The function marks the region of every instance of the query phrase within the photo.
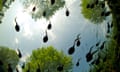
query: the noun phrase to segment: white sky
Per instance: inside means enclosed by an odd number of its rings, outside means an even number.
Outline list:
[[[42,40],[43,36],[45,35],[45,31],[49,22],[45,19],[43,18],[39,20],[35,21],[32,19],[30,15],[24,12],[23,11],[22,5],[20,4],[19,0],[16,0],[5,13],[5,17],[3,18],[3,22],[4,23],[0,24],[0,45],[5,46],[7,46],[14,49],[19,48],[22,52],[24,54],[29,54],[31,53],[33,49],[35,49],[39,47],[52,45],[56,48],[60,50],[65,50],[63,51],[67,54],[68,49],[73,45],[73,42],[77,35],[77,34],[81,33],[81,46],[77,48],[76,49],[76,50],[72,57],[73,57],[73,61],[75,65],[77,61],[80,57],[81,59],[79,68],[74,65],[73,71],[76,72],[84,72],[88,71],[89,65],[88,67],[88,63],[86,63],[86,59],[85,56],[91,46],[95,44],[97,40],[96,37],[96,31],[98,28],[99,37],[98,39],[103,40],[105,39],[104,34],[105,36],[106,25],[105,27],[106,22],[104,22],[101,24],[97,25],[93,24],[84,18],[82,14],[81,13],[80,3],[79,0],[66,0],[68,9],[70,10],[70,15],[71,16],[67,17],[65,15],[66,8],[62,8],[56,12],[54,16],[50,19],[52,24],[52,30],[50,30],[48,31],[48,35],[49,39],[47,43],[43,43]],[[16,32],[14,28],[15,23],[14,20],[17,15],[17,21],[20,26],[20,32]],[[109,20],[111,20],[110,17]]]

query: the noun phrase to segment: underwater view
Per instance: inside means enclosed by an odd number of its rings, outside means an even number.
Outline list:
[[[120,18],[120,1],[118,0],[0,0],[0,72],[120,72]]]

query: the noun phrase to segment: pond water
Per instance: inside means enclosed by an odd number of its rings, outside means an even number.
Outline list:
[[[102,23],[95,24],[84,17],[82,13],[81,12],[81,0],[76,0],[70,1],[72,0],[66,0],[66,7],[65,7],[62,7],[54,13],[55,14],[51,16],[50,19],[45,19],[47,18],[42,17],[38,19],[33,19],[31,13],[26,11],[30,9],[24,9],[23,3],[21,2],[25,0],[19,1],[21,0],[15,0],[15,1],[11,3],[10,8],[5,11],[4,13],[4,17],[2,18],[2,22],[0,25],[0,46],[6,46],[8,47],[16,50],[18,48],[20,49],[24,57],[20,60],[22,61],[23,59],[23,62],[25,58],[32,53],[32,50],[45,46],[53,46],[59,50],[63,50],[65,54],[69,55],[68,52],[69,48],[72,46],[73,46],[74,41],[79,33],[80,35],[80,46],[75,46],[75,52],[71,55],[73,59],[73,72],[88,72],[90,68],[90,65],[89,65],[92,60],[89,62],[86,61],[86,55],[89,51],[92,46],[99,42],[103,42],[108,39],[106,38],[107,30],[107,23],[112,21],[112,15],[108,16]],[[48,39],[49,40],[45,43],[43,42],[43,38],[46,34],[46,30],[47,31]],[[16,31],[15,28],[16,23],[15,22],[15,18],[20,28],[19,32]],[[52,28],[49,30],[47,30],[47,25],[48,27],[49,22],[51,22]],[[69,16],[66,16],[65,11],[66,13],[66,8],[67,6],[67,8],[69,11]],[[93,47],[92,52],[98,50],[98,47]],[[76,64],[79,58],[80,58],[80,60],[79,62],[80,64],[77,68]],[[36,10],[40,10],[39,8]],[[98,53],[97,51],[96,55]]]

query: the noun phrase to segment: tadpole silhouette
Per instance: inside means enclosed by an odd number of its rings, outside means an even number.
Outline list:
[[[17,48],[17,53],[19,58],[23,57],[22,56],[22,54],[20,50],[18,49]]]
[[[79,47],[81,43],[80,40],[80,36],[79,38],[80,34],[78,34],[76,40],[75,38],[76,46]]]
[[[50,21],[47,28],[49,31],[52,27],[52,25]]]
[[[46,29],[46,34],[43,38],[43,42],[46,43],[48,40],[47,30]]]
[[[15,29],[18,33],[20,31],[20,27],[17,22],[15,17],[15,24],[16,22]]]
[[[63,71],[63,65],[59,65],[57,68],[57,71]]]
[[[111,27],[108,21],[107,26],[107,33],[110,33],[110,27]]]
[[[80,46],[80,42],[81,41],[77,40],[77,44],[75,45]]]
[[[12,64],[8,64],[8,72],[13,72],[11,65]]]
[[[30,72],[30,64],[28,64],[28,68],[26,72]]]
[[[92,60],[93,59],[93,55],[97,52],[97,50],[92,53],[91,53],[93,46],[89,49],[91,50],[86,54],[86,61],[88,62]]]
[[[32,10],[34,12],[36,10],[36,6],[34,6]]]
[[[87,4],[86,8],[90,8],[90,4]]]
[[[105,40],[100,47],[100,51],[101,50],[103,49],[106,42]]]
[[[107,56],[106,55],[103,59],[103,63],[104,62],[107,60]]]
[[[0,59],[0,65],[3,65],[3,63]]]
[[[75,51],[75,49],[74,44],[73,46],[69,48],[68,53],[70,55],[72,55]]]
[[[30,72],[29,68],[26,72]]]
[[[25,63],[23,63],[21,67],[22,67],[23,70],[25,67]]]
[[[100,43],[100,42],[99,40],[96,44],[96,47],[98,47]]]
[[[79,58],[76,64],[77,68],[79,66],[79,62],[80,60]]]
[[[40,65],[38,63],[38,67],[36,71],[37,72],[41,72]]]
[[[0,21],[0,25],[2,23],[1,19]]]
[[[44,9],[43,14],[44,18],[46,15],[46,11]]]
[[[80,46],[80,39],[79,41],[80,37],[79,38],[80,34],[78,34],[76,40],[75,38],[73,46],[69,48],[68,53],[70,55],[72,55],[75,51],[75,45],[78,46]]]
[[[105,3],[102,3],[101,6],[103,9],[105,7]]]
[[[51,0],[51,5],[55,4],[55,0]]]
[[[70,13],[68,9],[66,9],[66,16],[69,16]]]
[[[109,11],[107,12],[105,12],[105,16],[108,16],[112,13]]]
[[[95,2],[96,6],[98,4],[98,0],[96,0]]]
[[[95,63],[97,66],[100,62],[100,55],[98,53],[98,57],[95,61]]]
[[[93,2],[90,6],[91,9],[94,8],[94,4]]]
[[[111,28],[113,28],[113,20],[111,23]]]
[[[16,72],[19,72],[18,68],[16,68]]]
[[[101,11],[101,16],[104,16],[105,14],[104,10],[102,13]]]

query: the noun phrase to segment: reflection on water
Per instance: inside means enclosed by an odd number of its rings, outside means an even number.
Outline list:
[[[120,17],[118,12],[120,9],[119,10],[120,1],[116,0],[117,1],[109,0],[75,0],[72,2],[68,0],[36,0],[38,1],[32,0],[21,0],[23,1],[15,0],[16,1],[12,0],[11,1],[7,0],[3,0],[2,4],[2,8],[0,10],[0,47],[0,72],[14,72],[12,71],[19,72],[64,72],[110,72],[112,71],[119,72],[120,62],[119,64],[120,57],[120,53],[119,44],[120,46],[119,31],[119,21]]]

